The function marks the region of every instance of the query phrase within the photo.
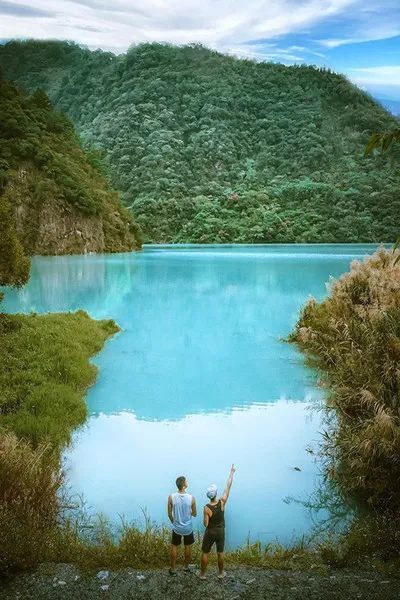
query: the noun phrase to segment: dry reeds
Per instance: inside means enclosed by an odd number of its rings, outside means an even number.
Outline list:
[[[305,306],[291,338],[306,352],[310,363],[321,370],[325,386],[329,389],[326,405],[328,409],[334,410],[336,416],[331,434],[324,439],[322,453],[327,459],[329,471],[342,491],[363,501],[376,510],[398,512],[400,508],[400,261],[396,261],[399,251],[392,252],[382,248],[362,262],[354,261],[349,272],[331,284],[329,297],[321,303],[312,300]]]
[[[18,568],[25,568],[33,565],[42,554],[51,531],[56,527],[59,510],[59,502],[58,491],[62,482],[62,476],[58,466],[58,458],[50,449],[48,445],[43,445],[33,448],[30,443],[17,439],[14,434],[0,430],[0,575]]]

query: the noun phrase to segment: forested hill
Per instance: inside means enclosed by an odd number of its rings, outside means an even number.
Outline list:
[[[140,245],[136,232],[138,228],[118,197],[98,170],[98,159],[95,153],[85,154],[74,131],[72,123],[63,114],[54,111],[46,94],[40,90],[29,96],[19,91],[10,83],[2,77],[0,72],[0,203],[10,205],[14,214],[17,234],[27,254],[55,254],[130,250]]]
[[[92,52],[73,43],[28,41],[8,43],[0,47],[0,63],[9,77],[30,91],[42,87],[57,107],[68,113],[85,141],[104,150],[113,185],[118,188],[150,241],[228,242],[328,242],[391,241],[398,236],[400,207],[400,175],[395,148],[383,159],[376,157],[364,158],[364,146],[371,133],[392,127],[396,121],[377,103],[342,77],[329,71],[306,66],[293,66],[245,61],[222,55],[199,46],[178,47],[156,44],[140,45],[119,56],[100,51]]]

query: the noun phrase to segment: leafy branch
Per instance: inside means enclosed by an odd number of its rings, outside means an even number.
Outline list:
[[[400,142],[400,129],[396,129],[388,132],[379,133],[375,133],[372,135],[365,148],[365,157],[371,154],[373,150],[378,149],[382,152],[386,152],[391,146],[395,142]]]

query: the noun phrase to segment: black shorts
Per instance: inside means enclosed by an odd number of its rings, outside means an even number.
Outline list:
[[[202,546],[202,552],[209,554],[214,543],[216,543],[217,552],[221,554],[224,550],[225,536],[225,527],[217,527],[212,529],[206,529],[203,539]]]
[[[180,546],[181,542],[183,536],[184,544],[185,546],[192,545],[194,542],[194,536],[193,532],[187,535],[183,535],[178,534],[174,531],[172,531],[172,539],[171,543],[175,546]]]

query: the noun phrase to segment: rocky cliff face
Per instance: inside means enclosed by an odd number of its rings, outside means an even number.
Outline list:
[[[24,169],[20,169],[10,181],[6,193],[7,198],[13,208],[18,236],[27,254],[51,255],[114,252],[120,252],[138,249],[140,245],[136,237],[129,214],[118,202],[112,203],[108,199],[101,214],[87,215],[59,199],[48,194],[40,200],[30,193],[35,175]]]
[[[52,201],[43,204],[34,216],[36,223],[34,235],[29,234],[32,222],[32,211],[22,204],[17,204],[14,208],[18,235],[24,246],[27,253],[31,255],[37,254],[48,255],[96,252],[103,252],[105,248],[102,216],[87,217],[63,206],[60,202]]]

